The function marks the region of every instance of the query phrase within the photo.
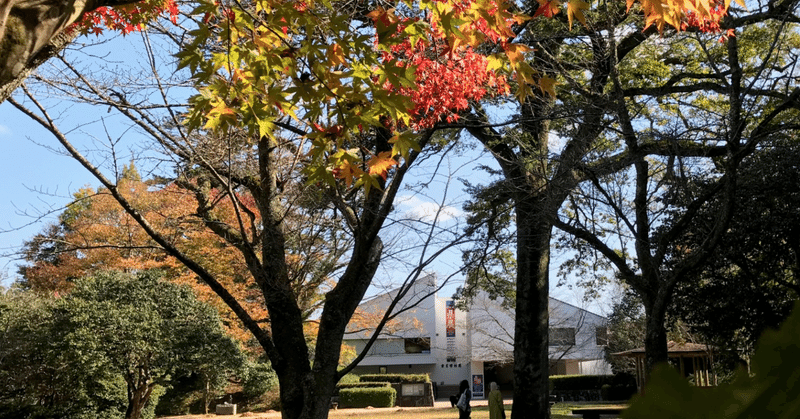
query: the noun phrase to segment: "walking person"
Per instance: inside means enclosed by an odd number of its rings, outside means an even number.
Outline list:
[[[504,409],[503,398],[501,393],[496,382],[490,382],[490,392],[488,396],[489,419],[504,419],[506,418]]]
[[[472,397],[472,393],[469,387],[469,382],[466,380],[462,380],[460,384],[457,406],[459,410],[459,419],[470,419],[471,410],[470,403]]]

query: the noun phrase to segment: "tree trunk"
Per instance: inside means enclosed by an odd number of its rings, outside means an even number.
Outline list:
[[[279,359],[270,358],[279,381],[282,418],[300,419],[304,417],[303,413],[305,409],[312,407],[312,395],[308,391],[314,391],[305,384],[310,373],[310,366],[308,348],[303,332],[302,315],[295,302],[288,296],[282,296],[279,301],[267,301],[272,328],[272,340],[279,355]]]
[[[511,419],[530,418],[549,418],[549,349],[548,344],[549,316],[548,309],[550,242],[552,225],[546,221],[548,217],[544,216],[541,206],[530,199],[517,203],[517,265],[515,339],[514,346],[514,395]]]
[[[668,302],[661,294],[655,297],[643,298],[643,302],[645,306],[646,325],[645,336],[645,360],[646,374],[648,377],[655,365],[668,362],[668,350],[666,330],[665,324],[666,310]]]
[[[139,0],[76,0],[66,1],[0,0],[0,58],[0,103],[4,102],[38,66],[56,55],[78,36],[77,32],[63,30],[77,21],[83,13],[99,7],[133,3]]]
[[[155,384],[148,384],[143,386],[133,387],[129,383],[129,388],[128,393],[129,397],[127,411],[126,409],[125,419],[139,419],[145,406],[147,403],[151,394]]]
[[[205,381],[204,402],[204,412],[206,415],[208,414],[209,402],[210,380],[207,377]]]

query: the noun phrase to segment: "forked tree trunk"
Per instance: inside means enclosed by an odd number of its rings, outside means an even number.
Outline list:
[[[155,384],[151,383],[150,384],[140,385],[137,387],[133,387],[130,383],[128,386],[128,405],[125,416],[125,419],[140,419],[144,408],[148,402]]]

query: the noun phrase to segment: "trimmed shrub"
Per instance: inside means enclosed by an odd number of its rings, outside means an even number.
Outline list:
[[[379,382],[402,383],[425,383],[430,382],[429,374],[365,374],[360,377],[360,382]]]
[[[604,384],[611,384],[613,375],[564,375],[562,376],[551,376],[550,379],[552,391],[564,391],[587,390],[600,390]]]
[[[628,373],[619,373],[614,375],[612,379],[610,393],[607,400],[629,400],[637,391],[636,377]]]
[[[339,383],[336,387],[340,389],[347,388],[377,388],[386,387],[391,388],[391,383],[387,382],[363,382],[359,383]]]
[[[612,385],[608,384],[603,384],[600,390],[600,393],[603,400],[611,400],[612,389]]]
[[[348,373],[339,380],[338,384],[352,383],[356,383],[360,382],[360,377],[357,375],[352,373]]]
[[[374,387],[370,388],[341,388],[339,391],[339,407],[363,408],[369,406],[376,407],[394,407],[396,398],[396,391],[390,387]]]

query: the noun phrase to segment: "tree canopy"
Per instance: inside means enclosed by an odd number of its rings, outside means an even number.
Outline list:
[[[692,329],[717,346],[751,354],[758,338],[768,329],[778,327],[800,297],[798,282],[799,254],[797,200],[800,195],[798,187],[798,146],[795,139],[781,139],[775,138],[742,163],[736,200],[739,205],[717,251],[709,261],[691,275],[691,279],[678,285],[675,300],[670,311],[672,315],[685,321]],[[712,205],[692,228],[686,240],[698,240],[717,212]]]
[[[213,308],[197,300],[190,289],[161,280],[156,271],[145,271],[134,275],[106,272],[77,280],[73,292],[53,300],[29,292],[11,291],[2,296],[4,324],[2,370],[9,373],[3,385],[3,407],[23,417],[37,412],[56,417],[121,417],[137,419],[145,414],[151,417],[159,394],[175,380],[191,373],[230,375],[244,360],[237,343],[225,335],[219,318]],[[34,301],[28,308],[26,301]]]

